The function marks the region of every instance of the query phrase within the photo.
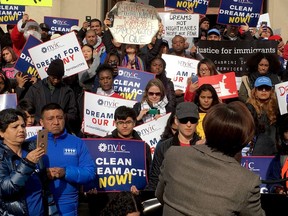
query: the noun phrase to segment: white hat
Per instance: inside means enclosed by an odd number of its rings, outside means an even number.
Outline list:
[[[60,37],[61,35],[57,33],[54,33],[51,37],[50,39],[54,39]]]
[[[71,31],[78,31],[76,32],[80,31],[81,28],[79,26],[75,25],[73,25],[70,30]]]

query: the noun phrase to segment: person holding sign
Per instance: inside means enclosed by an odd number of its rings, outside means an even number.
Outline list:
[[[133,108],[136,111],[137,115],[137,125],[159,118],[160,116],[173,111],[174,107],[172,107],[170,102],[168,101],[163,84],[159,79],[151,79],[147,84],[145,88],[145,91],[143,95],[142,101],[135,104]]]
[[[128,67],[126,68],[138,70],[145,71],[145,66],[142,60],[137,54],[139,50],[139,45],[131,44],[126,44],[125,49],[125,50],[121,66],[124,67]]]

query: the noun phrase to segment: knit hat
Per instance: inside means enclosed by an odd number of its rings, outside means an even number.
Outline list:
[[[24,29],[24,31],[28,31],[30,26],[31,28],[32,26],[36,28],[38,32],[42,32],[40,31],[40,27],[38,23],[34,20],[33,19],[29,19],[26,23]]]
[[[201,24],[205,21],[206,21],[210,22],[209,18],[205,17],[201,19],[199,23],[199,26],[201,26]]]
[[[65,72],[64,65],[63,61],[60,59],[56,59],[52,61],[49,66],[47,70],[47,74],[51,76],[59,77],[63,77]]]

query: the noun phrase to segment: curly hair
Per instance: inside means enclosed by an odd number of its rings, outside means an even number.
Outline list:
[[[255,108],[258,118],[264,112],[262,111],[266,112],[267,115],[271,125],[276,122],[277,118],[278,110],[278,105],[275,92],[274,89],[271,89],[271,94],[269,100],[263,102],[258,99],[256,95],[256,88],[253,88],[251,92],[251,96],[252,97],[248,98],[247,103],[249,103]]]

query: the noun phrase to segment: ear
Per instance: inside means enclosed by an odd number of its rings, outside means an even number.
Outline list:
[[[179,126],[179,123],[177,117],[175,115],[174,122],[177,127]]]
[[[39,122],[42,127],[44,127],[43,120],[41,118]]]
[[[1,130],[0,132],[0,137],[3,138],[4,138],[4,134]]]

